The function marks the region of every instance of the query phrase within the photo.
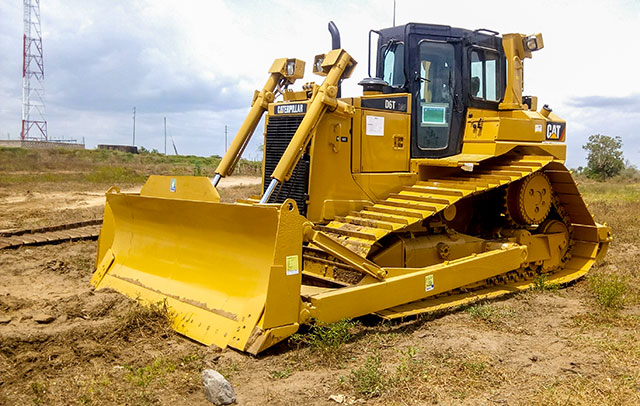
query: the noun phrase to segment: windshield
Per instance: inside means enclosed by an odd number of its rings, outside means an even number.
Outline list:
[[[404,64],[404,44],[396,42],[392,42],[382,47],[382,52],[384,56],[383,63],[383,80],[387,82],[391,86],[405,86],[405,78],[403,66]]]

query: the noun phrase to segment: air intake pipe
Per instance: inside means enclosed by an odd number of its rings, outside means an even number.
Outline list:
[[[340,34],[338,29],[336,25],[332,20],[328,24],[328,29],[331,35],[332,43],[332,49],[340,49],[341,47]],[[339,98],[341,97],[341,86],[339,81],[338,84],[338,89],[336,97]]]

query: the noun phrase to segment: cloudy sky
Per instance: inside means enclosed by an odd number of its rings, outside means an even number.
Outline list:
[[[84,139],[89,148],[101,143],[127,144],[132,142],[132,107],[137,107],[136,144],[163,151],[163,117],[167,116],[168,130],[181,154],[211,155],[224,153],[224,128],[227,124],[231,140],[248,110],[253,91],[262,87],[273,59],[280,57],[296,57],[307,61],[308,69],[314,55],[330,50],[327,22],[334,19],[341,32],[343,46],[360,62],[353,76],[343,87],[343,95],[360,95],[359,79],[367,75],[367,31],[392,25],[393,0],[256,1],[186,0],[179,1],[157,0],[122,1],[118,0],[41,0],[48,129],[51,138]],[[568,122],[568,166],[584,165],[583,145],[590,134],[600,133],[623,138],[626,159],[640,166],[640,57],[639,48],[640,6],[639,0],[519,2],[515,1],[452,1],[448,2],[397,0],[396,23],[425,22],[469,28],[488,28],[501,32],[543,33],[546,47],[525,63],[525,94],[538,95],[540,104],[548,104]],[[0,0],[0,138],[17,138],[21,129],[22,1]],[[256,134],[245,155],[255,158],[262,135]],[[307,72],[306,80],[321,80]]]

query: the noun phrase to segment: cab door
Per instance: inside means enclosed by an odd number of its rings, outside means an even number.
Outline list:
[[[461,46],[459,42],[448,42],[439,40],[423,39],[410,41],[412,51],[408,56],[408,65],[414,68],[410,71],[409,87],[413,96],[411,158],[436,158],[450,156],[460,152],[461,146],[464,115],[464,107],[460,96],[461,92],[462,75]]]

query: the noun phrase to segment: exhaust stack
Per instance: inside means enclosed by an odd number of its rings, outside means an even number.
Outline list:
[[[340,49],[341,47],[340,33],[336,25],[332,20],[328,24],[328,29],[331,35],[332,43],[332,49]],[[341,86],[339,81],[338,87],[338,91],[336,97],[339,98],[341,97]]]

